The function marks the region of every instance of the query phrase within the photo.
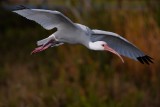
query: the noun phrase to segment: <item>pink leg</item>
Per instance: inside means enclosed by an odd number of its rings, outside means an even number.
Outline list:
[[[31,53],[32,54],[40,52],[45,50],[51,46],[52,46],[53,42],[54,41],[49,41],[48,43],[38,47],[34,49]]]

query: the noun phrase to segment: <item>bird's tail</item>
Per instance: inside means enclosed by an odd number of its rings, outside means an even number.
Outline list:
[[[37,41],[37,45],[40,46],[46,44],[48,41],[49,43],[50,38],[47,38]]]

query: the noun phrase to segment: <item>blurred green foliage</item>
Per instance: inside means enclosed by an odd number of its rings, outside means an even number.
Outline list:
[[[41,26],[20,16],[2,8],[2,6],[17,4],[17,1],[12,0],[7,3],[3,2],[0,11],[0,50],[1,48],[0,57],[0,107],[69,107],[144,107],[160,107],[160,72],[160,57],[159,55],[160,51],[159,47],[160,43],[160,27],[159,29],[160,18],[159,2],[155,2],[151,0],[136,1],[114,0],[107,1],[105,0],[84,0],[80,1],[76,0],[68,0],[64,1],[60,0],[49,0],[44,4],[52,9],[53,7],[62,12],[72,20],[75,22],[81,23],[90,27],[100,29],[116,32],[135,44],[155,59],[155,63],[149,66],[147,65],[143,65],[135,61],[125,58],[125,62],[124,64],[115,56],[109,53],[103,52],[97,52],[89,50],[82,46],[76,44],[75,46],[67,44],[57,47],[51,48],[38,54],[30,55],[30,53],[36,46],[36,41],[46,37],[56,31],[56,29],[49,31],[44,30]],[[43,6],[39,1],[29,1],[28,4]]]

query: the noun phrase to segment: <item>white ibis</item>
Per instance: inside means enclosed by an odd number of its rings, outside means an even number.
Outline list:
[[[93,30],[86,26],[80,24],[74,23],[68,18],[61,13],[57,11],[46,10],[42,9],[30,9],[23,6],[18,10],[12,11],[30,20],[32,20],[36,22],[41,25],[41,26],[47,30],[50,30],[54,28],[55,28],[59,29],[54,33],[48,37],[44,39],[37,42],[38,47],[34,49],[31,53],[31,54],[35,53],[40,52],[47,49],[47,48],[61,45],[65,43],[74,44],[81,44],[88,48],[88,49],[100,51],[107,51],[111,52],[115,54],[124,62],[121,56],[119,55],[122,55],[130,58],[140,62],[143,64],[145,63],[148,64],[153,63],[153,59],[149,56],[145,54],[134,45],[124,38],[117,34],[112,32],[105,31],[93,29]]]

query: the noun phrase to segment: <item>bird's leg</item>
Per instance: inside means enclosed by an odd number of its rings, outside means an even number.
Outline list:
[[[56,41],[52,39],[53,40],[51,40],[45,44],[34,49],[31,53],[32,54],[40,52],[45,50],[51,46],[55,45],[56,43]]]

